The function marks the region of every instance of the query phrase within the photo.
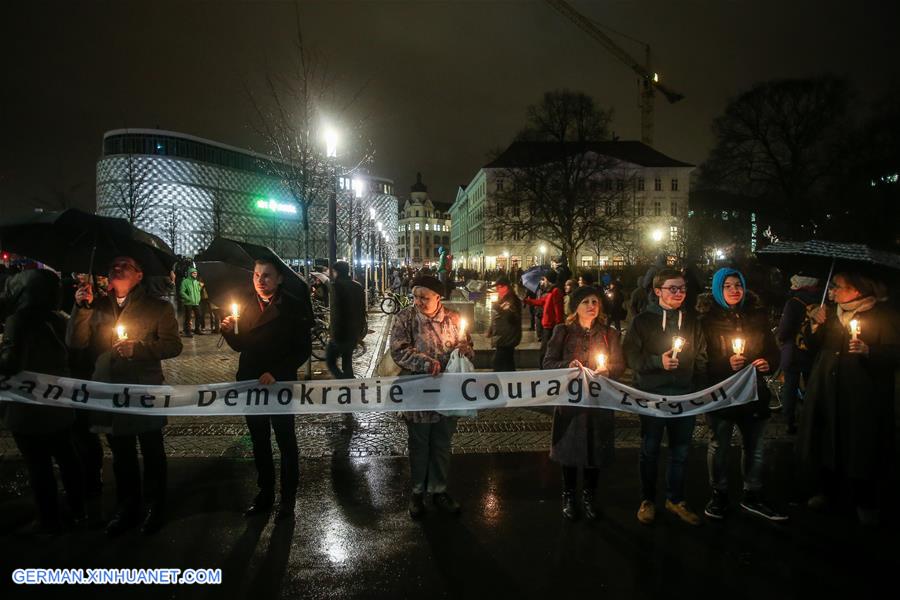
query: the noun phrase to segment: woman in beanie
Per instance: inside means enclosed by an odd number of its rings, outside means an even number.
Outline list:
[[[747,512],[774,521],[787,520],[786,516],[775,511],[763,502],[761,496],[764,453],[764,433],[770,414],[769,405],[770,393],[762,375],[773,370],[779,359],[779,353],[773,334],[769,328],[767,312],[761,305],[757,296],[745,288],[744,274],[729,268],[722,268],[715,272],[712,282],[712,292],[698,296],[696,307],[699,321],[707,342],[709,383],[714,384],[725,380],[748,365],[753,365],[757,372],[758,400],[738,406],[707,412],[710,435],[707,458],[712,495],[704,511],[707,517],[718,520],[725,518],[729,507],[728,494],[728,455],[735,426],[740,431],[742,444],[743,496],[740,505]]]
[[[841,496],[842,488],[848,488],[861,525],[876,525],[880,520],[880,505],[889,506],[883,495],[896,468],[894,399],[895,395],[895,371],[900,365],[900,317],[888,303],[885,285],[859,272],[841,272],[834,276],[832,288],[836,307],[822,306],[813,315],[813,322],[807,329],[810,350],[817,353],[810,375],[800,427],[798,447],[802,467],[814,478],[818,493],[809,501],[810,508],[820,508]]]
[[[614,452],[614,420],[612,411],[598,408],[555,407],[552,434],[551,459],[561,464],[563,475],[563,515],[570,520],[578,517],[576,499],[577,475],[580,467],[583,474],[583,487],[582,506],[586,519],[596,519],[598,515],[594,500],[600,467],[610,465]],[[620,344],[619,332],[607,325],[601,299],[601,291],[593,287],[581,286],[570,294],[570,317],[554,328],[542,366],[547,369],[586,367],[601,375],[615,379],[621,375],[625,366]],[[606,358],[605,367],[598,366],[598,356],[601,352]]]
[[[445,285],[434,276],[418,276],[412,280],[413,305],[402,310],[394,318],[390,339],[391,358],[401,369],[401,375],[424,374],[436,376],[444,370],[454,349],[459,348],[462,355],[472,360],[475,356],[469,331],[460,336],[460,314],[444,307],[441,300]],[[452,437],[455,430],[457,418],[443,415],[435,411],[402,412],[408,428],[408,451],[412,489],[408,508],[411,518],[418,519],[425,513],[424,494],[430,494],[435,507],[452,514],[459,513],[460,506],[447,492]]]

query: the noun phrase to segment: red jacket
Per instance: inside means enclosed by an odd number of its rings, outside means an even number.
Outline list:
[[[552,330],[555,325],[563,323],[565,319],[565,315],[563,305],[563,294],[560,288],[555,286],[551,292],[539,298],[534,299],[525,297],[524,302],[530,305],[543,307],[541,323],[543,328]]]

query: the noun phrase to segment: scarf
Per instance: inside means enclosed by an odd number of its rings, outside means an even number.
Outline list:
[[[868,296],[849,302],[837,305],[837,315],[840,322],[845,328],[849,326],[850,321],[856,318],[857,314],[870,310],[878,301],[874,296]]]

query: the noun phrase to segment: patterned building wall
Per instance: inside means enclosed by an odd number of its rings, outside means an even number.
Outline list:
[[[286,187],[277,179],[251,172],[177,158],[148,155],[114,155],[101,158],[97,164],[97,214],[123,217],[123,204],[130,202],[147,209],[135,224],[167,241],[178,254],[192,256],[213,240],[217,213],[221,236],[268,246],[288,261],[301,260],[304,254],[304,236],[300,208]],[[389,234],[388,249],[390,258],[395,256],[397,221],[397,198],[391,195],[370,193],[354,200],[355,210],[373,208]],[[327,206],[323,203],[310,209],[310,253],[313,258],[327,258]],[[349,219],[349,192],[340,191],[338,198],[338,256],[346,254],[347,230],[340,225]],[[296,213],[269,211],[256,207],[259,200],[273,200],[280,205],[295,207]]]

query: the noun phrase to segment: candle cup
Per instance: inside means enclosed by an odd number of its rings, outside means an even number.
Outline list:
[[[458,339],[459,343],[460,342],[464,341],[466,337],[467,319],[461,318],[459,322]]]
[[[858,335],[860,331],[859,321],[856,319],[852,319],[849,324],[853,342],[858,340]]]
[[[599,353],[597,356],[597,370],[606,369],[607,363],[607,358],[605,354]]]
[[[675,336],[673,339],[672,354],[672,360],[677,359],[677,355],[682,349],[685,343],[684,338]]]
[[[122,341],[127,339],[129,337],[128,336],[123,325],[119,325],[117,326],[116,327],[116,332],[118,341]]]
[[[234,321],[234,333],[239,335],[239,326],[238,322],[239,316],[239,311],[237,303],[232,303],[232,314]]]
[[[742,356],[744,352],[745,348],[745,341],[741,338],[735,338],[732,343],[732,347],[734,354],[738,356]]]

